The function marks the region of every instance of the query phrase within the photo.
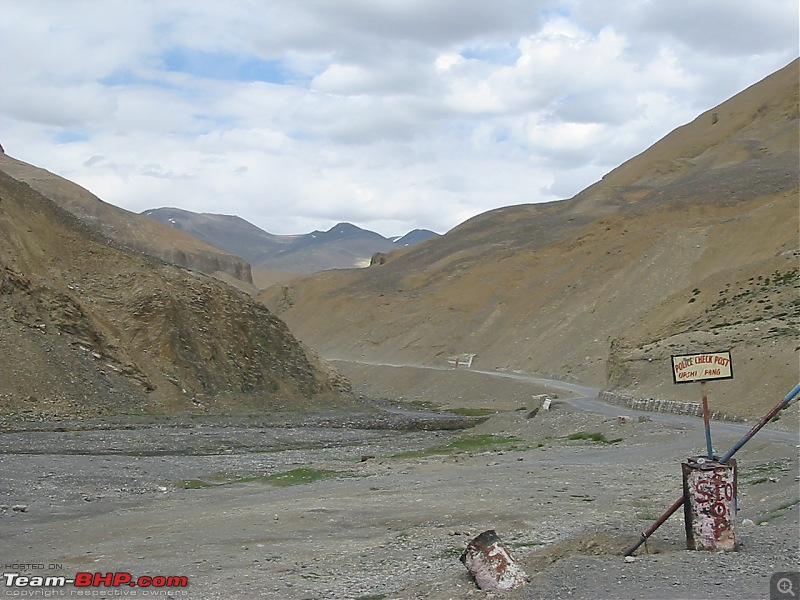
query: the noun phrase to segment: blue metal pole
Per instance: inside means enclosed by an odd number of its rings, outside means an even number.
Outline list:
[[[713,449],[710,424],[710,413],[708,403],[706,385],[706,381],[701,381],[702,399],[702,403],[704,422],[707,451],[708,460],[713,460]]]

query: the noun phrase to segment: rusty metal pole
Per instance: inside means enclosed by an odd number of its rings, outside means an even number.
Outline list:
[[[759,431],[767,423],[790,403],[800,392],[800,383],[798,383],[773,409],[758,421],[724,456],[719,459],[719,463],[727,463],[737,451]],[[663,523],[683,505],[685,497],[681,496],[655,523],[647,530],[640,535],[640,539],[625,551],[624,556],[631,556]]]

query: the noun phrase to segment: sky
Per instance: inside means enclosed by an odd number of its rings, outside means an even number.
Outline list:
[[[107,202],[137,212],[161,206],[239,216],[274,234],[305,233],[347,221],[389,237],[421,227],[443,233],[473,216],[498,207],[567,199],[678,127],[782,67],[798,56],[798,2],[792,0],[96,0],[0,0],[0,141],[6,153],[79,183]]]

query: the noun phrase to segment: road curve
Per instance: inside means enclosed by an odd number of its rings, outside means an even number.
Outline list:
[[[623,414],[635,417],[647,415],[653,421],[700,430],[704,427],[702,417],[635,410],[622,406],[607,404],[597,399],[600,389],[569,382],[520,373],[492,370],[467,369],[469,372],[494,377],[513,379],[569,393],[570,396],[559,399],[577,409],[598,414],[613,416]],[[765,427],[756,434],[759,439],[777,442],[800,444],[800,432],[782,431]],[[744,436],[752,428],[752,424],[744,424],[721,421],[714,421],[711,428],[716,432]],[[403,367],[439,371],[453,371],[453,368],[408,364],[398,364],[337,359],[327,359],[333,362],[345,362],[375,366],[382,366],[399,368]]]

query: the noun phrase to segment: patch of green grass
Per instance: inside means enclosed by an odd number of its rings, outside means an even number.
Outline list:
[[[214,473],[205,477],[196,479],[184,480],[178,482],[178,486],[184,489],[201,489],[234,483],[236,483],[239,478],[235,476],[223,473]]]
[[[202,489],[226,485],[246,483],[259,483],[272,485],[278,487],[285,487],[309,483],[339,475],[336,471],[317,469],[299,468],[287,472],[274,474],[269,476],[259,475],[236,476],[221,473],[213,474],[205,478],[179,481],[177,485],[184,489]]]
[[[774,512],[777,512],[789,509],[798,504],[800,504],[800,500],[793,500],[788,502],[777,507]]]
[[[437,558],[444,560],[454,559],[460,557],[462,553],[462,548],[455,547],[451,547],[444,550],[437,555]]]
[[[786,337],[797,338],[798,335],[800,335],[800,329],[796,327],[790,326],[784,327],[780,327],[772,326],[764,337],[764,339],[768,339],[776,337]]]
[[[759,477],[761,478],[757,478],[750,480],[749,479],[746,483],[753,485],[769,482],[769,479],[765,477]]]
[[[800,504],[800,500],[794,500],[779,506],[772,510],[769,514],[762,518],[757,521],[760,523],[769,522],[781,516],[783,512],[793,507],[798,504]]]
[[[754,466],[743,470],[747,475],[751,475],[763,473],[789,472],[789,467],[782,462],[772,462]]]
[[[417,407],[425,409],[438,409],[439,405],[431,401],[418,400],[414,400],[409,403]]]
[[[776,461],[742,469],[739,476],[740,480],[744,480],[747,484],[754,485],[765,483],[770,480],[769,475],[775,474],[781,472],[788,472],[789,468],[784,462]]]
[[[622,441],[622,438],[618,438],[609,440],[602,432],[577,432],[566,436],[566,439],[571,440],[587,440],[604,444],[614,444]]]
[[[221,484],[218,484],[198,479],[193,479],[191,480],[182,480],[177,483],[178,487],[189,490],[196,489],[202,489],[216,486]]]
[[[310,483],[335,476],[338,472],[324,469],[318,469],[298,468],[282,473],[271,475],[263,478],[265,482],[278,487],[286,487],[290,486]]]
[[[527,444],[520,438],[513,436],[500,436],[492,434],[480,434],[463,436],[445,444],[422,449],[402,452],[392,455],[393,458],[413,458],[440,455],[447,455],[463,453],[477,453],[498,450],[515,450],[527,448]]]

